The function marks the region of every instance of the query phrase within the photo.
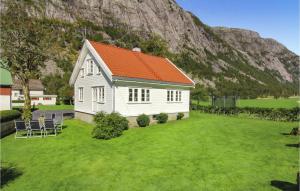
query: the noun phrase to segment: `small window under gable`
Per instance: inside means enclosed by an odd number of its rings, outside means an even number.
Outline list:
[[[80,71],[80,77],[83,78],[84,78],[84,68],[81,68]]]
[[[97,65],[97,75],[101,75],[101,69],[99,65]]]
[[[87,68],[88,70],[87,75],[92,75],[94,72],[94,61],[91,59],[90,58],[87,62]]]

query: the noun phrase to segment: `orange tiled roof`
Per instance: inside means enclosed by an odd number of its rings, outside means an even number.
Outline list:
[[[101,57],[108,67],[114,76],[132,78],[161,81],[175,83],[185,84],[190,85],[194,83],[183,74],[172,64],[168,60],[164,58],[145,54],[140,52],[137,52],[113,46],[91,41],[89,41],[94,48]]]

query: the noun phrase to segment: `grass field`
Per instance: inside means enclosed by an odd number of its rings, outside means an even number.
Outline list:
[[[300,99],[298,98],[282,98],[278,99],[268,98],[266,99],[244,99],[238,100],[237,105],[239,107],[252,107],[271,108],[288,108],[299,107],[299,102],[298,102]],[[198,104],[202,105],[206,105],[204,106],[210,105],[210,102],[208,101],[206,102],[202,101]],[[194,100],[193,103],[197,103],[198,102]]]
[[[182,121],[173,121],[166,124],[155,125],[145,128],[137,128],[128,130],[120,137],[110,140],[97,140],[91,138],[92,126],[77,120],[71,120],[65,121],[66,127],[61,134],[56,137],[21,139],[15,140],[12,135],[1,140],[2,162],[8,162],[21,172],[19,176],[4,186],[3,190],[102,190],[122,190],[126,191],[139,190],[196,190],[275,190],[279,187],[285,186],[291,188],[296,182],[296,173],[298,169],[298,148],[293,147],[299,141],[297,137],[282,135],[289,132],[297,123],[288,123],[204,114],[192,112],[190,118]],[[271,180],[275,186],[272,187]]]

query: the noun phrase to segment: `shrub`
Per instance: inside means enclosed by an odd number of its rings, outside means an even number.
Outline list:
[[[166,123],[168,119],[168,115],[165,113],[161,113],[156,116],[156,121],[157,119],[158,123]]]
[[[21,113],[19,111],[15,110],[2,110],[4,111],[0,111],[0,121],[3,122],[4,122],[16,119],[20,117],[21,115]]]
[[[177,120],[181,120],[184,116],[184,113],[181,112],[177,114]]]
[[[139,126],[140,127],[145,127],[149,125],[150,121],[150,120],[149,116],[148,116],[144,114],[140,115],[139,115],[137,119],[136,118],[137,123]]]
[[[299,121],[300,108],[298,107],[293,108],[289,109],[283,108],[267,108],[249,107],[237,108],[239,107],[230,108],[226,108],[207,106],[198,106],[193,104],[191,108],[193,109],[191,110],[198,110],[205,113],[223,114],[226,115],[237,115],[241,113],[247,114],[247,115],[258,118],[262,119],[278,121]]]
[[[120,136],[121,135],[123,131],[128,129],[128,120],[124,117],[117,113],[106,114],[103,112],[98,112],[94,117],[94,121],[96,124],[96,125],[92,132],[92,136],[95,138],[102,139],[109,139]]]

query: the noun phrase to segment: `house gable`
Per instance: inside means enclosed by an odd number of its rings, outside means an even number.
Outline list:
[[[76,63],[73,70],[69,83],[70,85],[74,85],[74,84],[78,78],[80,70],[85,62],[87,55],[89,55],[94,61],[96,65],[99,65],[102,70],[103,75],[105,75],[111,83],[112,81],[112,73],[110,70],[99,55],[95,50],[88,40],[85,40],[85,42],[80,52],[80,54]]]

